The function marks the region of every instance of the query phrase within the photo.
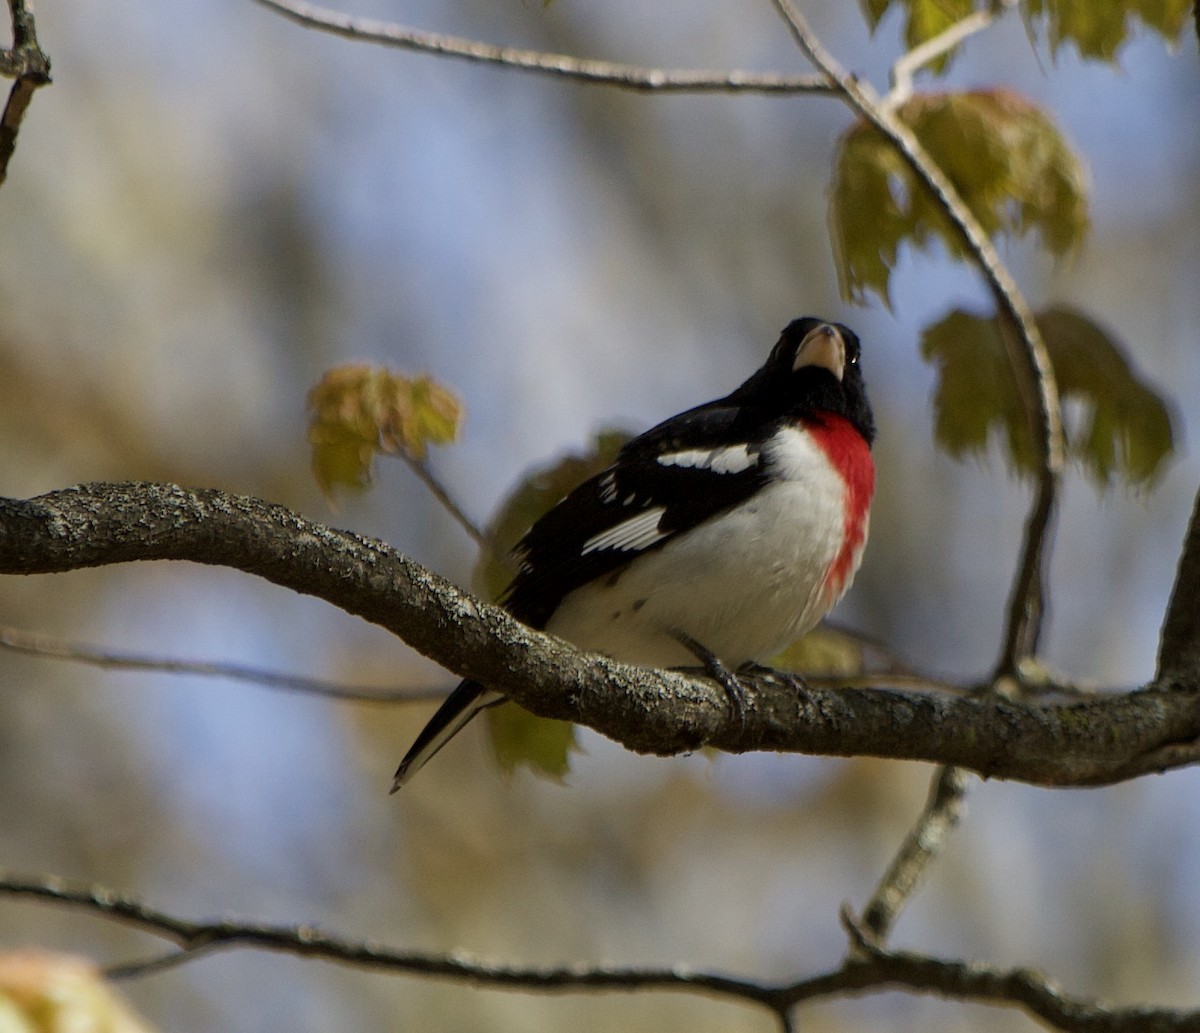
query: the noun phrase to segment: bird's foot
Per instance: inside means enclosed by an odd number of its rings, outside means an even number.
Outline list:
[[[746,709],[747,703],[745,689],[735,674],[712,652],[696,640],[682,632],[675,631],[673,636],[700,661],[706,674],[720,684],[726,693],[730,706],[730,716],[737,725],[740,731],[744,731],[746,723]]]

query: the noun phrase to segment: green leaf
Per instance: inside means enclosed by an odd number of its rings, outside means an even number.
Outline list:
[[[1020,236],[1037,229],[1046,248],[1058,257],[1077,249],[1087,231],[1086,178],[1083,168],[1044,111],[1008,90],[918,95],[896,111],[940,166],[989,235]],[[872,289],[889,305],[888,282],[902,243],[925,249],[938,239],[956,258],[964,256],[964,243],[940,204],[875,127],[859,122],[840,139],[830,198],[831,223],[842,293],[850,300],[862,301]]]
[[[951,26],[969,16],[974,10],[973,0],[908,0],[908,14],[904,35],[906,46],[910,50],[943,32]],[[945,71],[955,51],[949,51],[926,66],[938,74]]]
[[[558,780],[563,779],[570,769],[570,752],[578,749],[575,726],[570,722],[540,718],[514,704],[504,704],[487,710],[487,718],[494,755],[503,772],[510,775],[520,766],[529,767],[533,772]]]
[[[583,481],[609,467],[631,434],[607,429],[596,436],[593,448],[586,453],[569,455],[529,474],[501,505],[487,530],[494,549],[481,557],[472,577],[479,595],[491,600],[499,599],[512,577],[513,569],[504,560],[533,523]],[[562,779],[569,767],[569,754],[576,746],[575,726],[568,722],[539,718],[518,707],[505,705],[487,711],[495,755],[502,769],[510,773],[521,764],[555,779]]]
[[[892,0],[860,0],[864,14],[872,31],[876,28],[891,5]]]
[[[809,675],[846,676],[861,674],[865,666],[862,644],[854,636],[821,624],[771,659],[768,665],[777,670]]]
[[[1168,42],[1175,42],[1183,30],[1192,0],[1026,0],[1024,7],[1025,17],[1031,28],[1041,23],[1044,27],[1052,53],[1056,53],[1065,42],[1074,42],[1082,57],[1112,61],[1120,48],[1132,36],[1137,22],[1157,32]]]
[[[1048,350],[1064,406],[1069,455],[1081,464],[1086,475],[1101,488],[1109,486],[1114,476],[1133,486],[1151,485],[1174,450],[1172,418],[1163,396],[1139,379],[1119,342],[1084,315],[1060,306],[1040,313],[1036,319]],[[954,457],[984,453],[994,435],[1000,435],[1013,468],[1023,473],[1035,470],[1037,452],[1029,417],[1021,405],[1016,380],[1006,359],[1001,327],[997,319],[955,310],[923,334],[922,355],[937,364],[939,377],[934,396],[936,440]]]
[[[377,454],[403,455],[415,459],[423,458],[429,444],[447,444],[456,438],[462,419],[462,405],[453,393],[426,375],[410,378],[401,374],[364,365],[347,365],[328,370],[306,397],[310,415],[308,436],[312,451],[312,466],[317,483],[328,497],[338,487],[361,489],[371,484],[373,461]]]
[[[975,9],[974,0],[896,0],[896,5],[904,8],[904,37],[907,48],[912,49],[970,15]],[[893,4],[893,0],[860,0],[869,27],[873,32]],[[951,55],[947,54],[930,66],[939,72],[943,70]]]
[[[1060,306],[1041,313],[1037,321],[1051,355],[1062,397],[1082,401],[1081,417],[1069,431],[1073,451],[1095,483],[1106,486],[1114,474],[1132,485],[1151,485],[1174,450],[1173,418],[1164,397],[1137,377],[1120,343],[1081,313]]]

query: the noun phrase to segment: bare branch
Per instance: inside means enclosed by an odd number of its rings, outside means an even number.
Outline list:
[[[996,673],[1003,675],[1015,675],[1023,658],[1035,651],[1044,611],[1042,574],[1064,461],[1065,445],[1057,385],[1047,350],[1032,313],[991,240],[952,183],[925,150],[910,128],[889,111],[870,87],[845,71],[814,35],[793,0],[772,0],[801,50],[859,116],[884,134],[921,182],[934,194],[989,284],[1005,322],[1010,322],[1017,332],[1003,334],[1009,358],[1025,402],[1025,408],[1035,423],[1041,468],[1035,497],[1027,520],[1022,553],[1010,599],[1007,625]]]
[[[483,530],[467,516],[465,512],[442,482],[429,468],[427,462],[414,458],[406,452],[399,455],[447,512],[485,554],[491,555],[493,548],[493,543]]]
[[[891,90],[880,102],[883,110],[892,111],[911,97],[913,90],[913,77],[918,70],[946,54],[972,35],[986,29],[999,17],[1016,4],[1016,0],[998,0],[991,7],[977,10],[899,57],[893,65],[890,76]]]
[[[793,76],[733,70],[729,71],[649,68],[491,44],[447,35],[427,32],[396,24],[353,16],[298,0],[255,0],[259,4],[303,26],[358,41],[425,52],[557,77],[643,92],[747,92],[776,94],[831,93],[829,83],[821,76]]]
[[[50,876],[23,876],[0,870],[0,895],[41,900],[84,910],[177,944],[181,953],[121,967],[128,975],[145,974],[216,949],[247,948],[281,952],[363,968],[444,978],[507,989],[543,992],[601,990],[619,991],[663,989],[730,997],[771,1005],[773,988],[748,980],[690,970],[681,965],[666,970],[591,966],[517,967],[478,960],[458,951],[447,954],[402,950],[330,934],[309,925],[287,926],[229,920],[210,922],[188,920],[151,908],[133,897],[99,886],[76,883]]]
[[[863,912],[861,928],[876,944],[882,944],[887,938],[894,923],[916,889],[930,863],[940,852],[949,834],[957,825],[965,809],[965,794],[969,776],[961,769],[951,766],[942,766],[934,774],[927,803],[915,826],[909,833],[888,868]]]
[[[27,632],[10,626],[0,626],[0,649],[41,658],[71,661],[107,669],[183,674],[249,682],[267,687],[353,702],[380,703],[428,702],[443,699],[449,691],[445,688],[397,688],[357,686],[271,671],[240,664],[187,660],[108,650],[94,645],[68,641],[42,633]]]
[[[36,89],[50,82],[50,60],[38,44],[33,13],[23,0],[9,0],[12,25],[13,46],[11,50],[0,50],[0,75],[16,79],[3,112],[0,116],[0,185],[5,181],[9,162],[15,149],[17,135],[27,107]]]
[[[763,1006],[779,1017],[782,1030],[795,1029],[789,1013],[801,1002],[893,989],[932,993],[961,1000],[1020,1006],[1066,1033],[1197,1033],[1200,1029],[1200,1013],[1143,1007],[1119,1008],[1088,999],[1069,997],[1040,973],[939,959],[907,952],[885,952],[860,939],[863,954],[826,973],[779,986],[676,965],[666,969],[578,965],[522,967],[482,961],[458,951],[447,954],[397,949],[328,933],[312,926],[284,926],[227,920],[213,922],[191,921],[163,912],[104,887],[69,882],[53,877],[25,877],[0,870],[0,895],[37,900],[77,908],[177,944],[180,952],[108,970],[123,976],[147,975],[220,949],[246,948],[285,953],[364,969],[439,978],[525,993],[561,993],[662,991],[703,995]]]
[[[1194,745],[1200,738],[1199,686],[1153,689],[1042,706],[995,697],[969,697],[890,690],[804,688],[785,676],[762,674],[745,680],[750,693],[743,723],[729,716],[726,695],[716,683],[674,672],[630,666],[578,651],[560,640],[522,626],[501,608],[484,604],[378,541],[324,527],[277,505],[209,489],[188,490],[172,485],[133,483],[79,486],[25,501],[0,499],[0,573],[51,573],[135,560],[172,559],[227,566],[324,600],[391,631],[457,675],[485,682],[540,716],[578,721],[637,751],[669,756],[707,744],[731,752],[769,750],[843,756],[867,755],[955,764],[985,775],[1047,785],[1101,785],[1195,761]]]

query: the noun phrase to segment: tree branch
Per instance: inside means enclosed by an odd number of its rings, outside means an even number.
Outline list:
[[[484,962],[458,951],[446,954],[398,949],[342,937],[311,926],[284,926],[227,920],[212,922],[186,920],[151,908],[136,899],[99,886],[79,884],[52,877],[26,877],[0,870],[0,895],[67,905],[131,927],[178,945],[180,953],[160,956],[152,961],[109,969],[125,976],[146,975],[221,949],[246,948],[280,952],[365,969],[440,978],[520,992],[556,993],[662,991],[697,994],[763,1006],[779,1016],[784,1029],[792,1028],[789,1017],[796,1005],[813,1000],[894,989],[934,993],[950,999],[1019,1006],[1066,1033],[1195,1033],[1200,1030],[1200,1013],[1140,1007],[1121,1008],[1067,995],[1040,973],[939,959],[908,952],[886,952],[861,939],[861,953],[826,973],[779,985],[675,966],[666,969],[578,965],[523,967]]]
[[[929,865],[938,854],[965,811],[965,794],[969,776],[964,770],[951,766],[941,766],[934,773],[927,802],[917,822],[900,847],[863,912],[862,927],[875,943],[882,944],[887,938],[895,921],[915,891]]]
[[[790,76],[755,72],[649,68],[497,45],[409,28],[398,24],[356,17],[298,0],[254,0],[261,5],[302,26],[363,42],[426,52],[540,74],[643,92],[746,92],[786,94],[831,92],[828,82],[821,76]]]
[[[951,51],[972,35],[986,29],[1000,16],[1016,5],[1016,0],[997,0],[990,7],[977,10],[900,56],[893,64],[890,76],[891,90],[880,102],[883,110],[892,111],[911,97],[913,90],[913,79],[916,72]]]
[[[674,672],[635,667],[580,652],[559,639],[526,628],[501,609],[481,602],[382,543],[311,522],[281,506],[217,491],[147,483],[81,485],[25,501],[0,499],[0,573],[51,573],[137,560],[172,559],[227,566],[319,598],[390,631],[457,675],[485,682],[540,716],[578,721],[636,751],[668,756],[707,745],[731,752],[769,750],[843,756],[865,755],[956,764],[983,775],[1046,785],[1105,784],[1193,763],[1200,757],[1200,688],[1193,684],[1078,700],[1059,705],[1037,705],[995,697],[963,697],[881,689],[806,689],[784,676],[766,674],[746,679],[750,693],[743,723],[730,718],[725,693],[713,682]]]
[[[72,661],[106,669],[182,674],[249,682],[267,687],[351,702],[380,703],[428,702],[444,699],[448,692],[447,688],[379,688],[349,685],[262,669],[240,664],[187,660],[108,650],[93,645],[67,641],[42,633],[27,632],[10,626],[0,626],[0,649],[40,658]]]
[[[475,543],[486,556],[493,552],[493,544],[485,532],[466,513],[444,484],[431,470],[425,460],[415,458],[405,452],[399,454],[410,469],[431,493],[436,500]]]
[[[23,0],[9,0],[12,27],[13,45],[12,50],[0,50],[0,75],[16,79],[0,119],[0,186],[5,181],[9,162],[15,149],[17,135],[27,107],[36,89],[50,82],[50,60],[38,44],[33,13]]]

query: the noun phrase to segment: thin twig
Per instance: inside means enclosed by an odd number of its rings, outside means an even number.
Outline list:
[[[39,47],[33,13],[23,0],[9,0],[12,25],[13,46],[11,50],[0,50],[0,75],[16,79],[3,112],[0,116],[0,186],[5,181],[9,162],[15,149],[17,136],[27,107],[36,89],[50,82],[50,59]]]
[[[1006,320],[1018,332],[1003,334],[1009,359],[1025,401],[1025,409],[1035,421],[1040,470],[1037,488],[1026,525],[1022,552],[1010,597],[1006,629],[996,670],[998,675],[1015,675],[1022,660],[1035,649],[1044,613],[1042,576],[1064,462],[1065,446],[1057,384],[1047,350],[1032,312],[988,235],[947,176],[925,150],[910,128],[884,106],[870,85],[847,73],[814,35],[793,0],[772,0],[800,49],[856,113],[885,136],[921,182],[932,191],[984,275]]]
[[[255,0],[259,4],[303,26],[354,40],[432,53],[519,70],[643,92],[749,92],[779,94],[831,93],[830,84],[821,76],[793,76],[735,70],[726,71],[648,68],[492,44],[410,28],[402,25],[352,16],[298,0]]]
[[[489,537],[475,522],[470,519],[445,486],[432,472],[425,461],[417,459],[406,453],[399,453],[410,468],[447,512],[479,547],[485,555],[492,555],[494,544]]]
[[[0,896],[31,899],[76,908],[139,930],[178,945],[179,952],[108,970],[128,977],[149,975],[222,949],[244,948],[273,951],[365,969],[440,978],[526,993],[566,993],[663,991],[717,997],[765,1007],[779,1018],[782,1031],[796,1028],[788,1013],[801,1002],[893,989],[933,993],[960,1000],[1019,1006],[1066,1033],[1197,1033],[1200,1029],[1200,1013],[1137,1007],[1118,1008],[1090,999],[1069,997],[1040,973],[939,959],[909,952],[891,952],[880,949],[847,918],[848,930],[860,950],[835,970],[783,984],[772,984],[679,966],[657,968],[575,965],[528,967],[494,964],[459,952],[443,953],[401,950],[332,934],[311,926],[284,926],[228,920],[214,922],[190,921],[149,907],[136,899],[101,886],[74,883],[54,877],[18,875],[0,870]]]
[[[894,923],[919,884],[931,861],[938,855],[949,834],[957,825],[965,809],[964,802],[969,776],[962,768],[941,765],[935,772],[925,808],[893,859],[863,912],[861,927],[878,945],[885,942]]]
[[[972,35],[986,29],[999,17],[1015,4],[1016,0],[999,0],[990,7],[976,11],[900,56],[892,67],[890,75],[891,90],[880,102],[882,110],[892,111],[911,97],[913,90],[913,78],[917,71],[952,50]]]
[[[446,698],[446,688],[375,688],[342,684],[301,676],[286,674],[234,663],[187,660],[108,650],[94,645],[72,642],[41,633],[28,632],[9,626],[0,626],[0,649],[42,658],[72,661],[102,668],[193,675],[249,682],[267,687],[353,702],[392,704],[396,703],[437,701]]]

